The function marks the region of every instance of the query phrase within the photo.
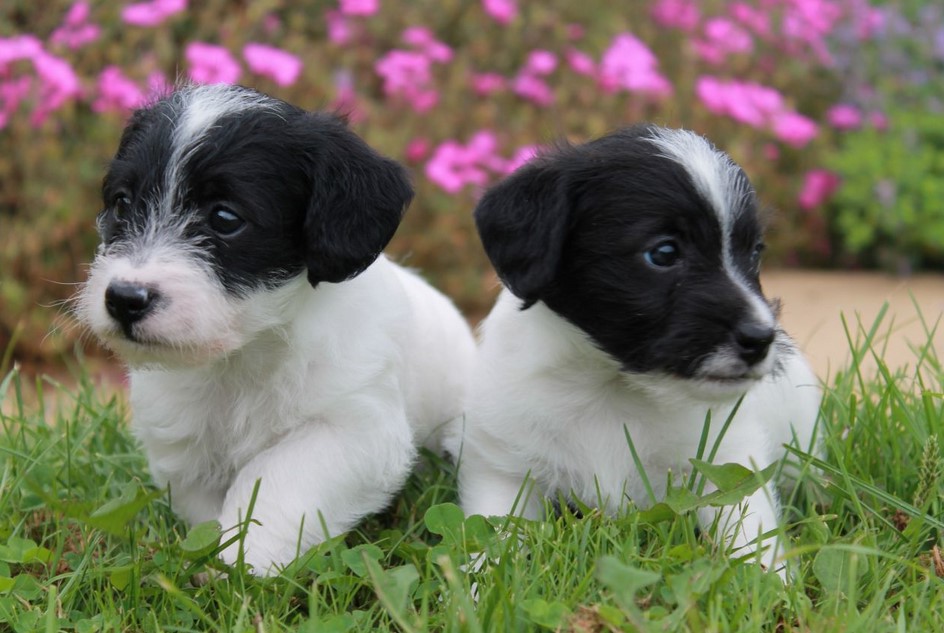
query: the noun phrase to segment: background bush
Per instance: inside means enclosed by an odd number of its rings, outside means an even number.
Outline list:
[[[496,283],[474,233],[470,212],[481,190],[526,158],[536,147],[564,137],[578,142],[643,119],[702,131],[745,167],[772,213],[769,260],[788,265],[871,265],[882,263],[941,266],[940,142],[941,91],[944,57],[943,10],[916,0],[869,3],[865,0],[757,0],[752,2],[671,0],[617,3],[600,0],[367,0],[153,1],[137,3],[5,0],[0,9],[0,349],[26,363],[72,348],[74,328],[47,337],[57,305],[72,294],[95,250],[94,217],[99,207],[99,184],[129,111],[177,80],[225,80],[250,85],[310,109],[331,108],[348,113],[353,127],[378,149],[412,168],[418,195],[388,252],[421,270],[475,319],[490,307]],[[896,194],[889,202],[875,191],[890,181]]]

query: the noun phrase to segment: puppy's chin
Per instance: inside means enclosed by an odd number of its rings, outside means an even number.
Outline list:
[[[221,338],[217,340],[204,340],[199,345],[176,342],[166,342],[154,340],[130,340],[119,333],[112,335],[99,335],[99,339],[103,345],[113,352],[131,369],[185,369],[209,365],[222,360],[241,347],[239,342]]]
[[[777,366],[776,351],[772,348],[765,359],[755,365],[748,365],[734,356],[723,351],[717,352],[701,362],[692,375],[680,375],[666,372],[624,373],[626,382],[632,387],[643,390],[659,399],[677,399],[681,397],[689,400],[717,404],[728,402],[738,399],[759,382],[772,374]]]

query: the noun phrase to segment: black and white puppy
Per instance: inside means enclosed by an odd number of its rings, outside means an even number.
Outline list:
[[[679,481],[695,458],[706,415],[711,410],[709,448],[740,397],[745,399],[722,441],[715,462],[764,467],[784,456],[783,444],[797,440],[804,449],[811,443],[820,400],[817,379],[778,323],[776,311],[764,297],[759,280],[762,233],[754,190],[740,167],[696,133],[638,125],[582,145],[561,147],[529,163],[486,193],[474,213],[485,250],[506,288],[483,325],[463,432],[456,431],[451,450],[460,456],[460,496],[466,514],[507,515],[524,489],[516,511],[533,518],[542,510],[541,497],[573,496],[614,513],[628,501],[645,507],[650,501],[625,437],[629,434],[658,499],[665,493],[667,470]],[[764,487],[747,499],[746,507],[702,512],[699,520],[707,527],[717,519],[723,541],[739,549],[777,526],[778,508],[774,490]],[[772,565],[778,551],[771,539],[761,560]]]
[[[460,412],[475,347],[470,330],[451,302],[419,278],[380,255],[397,228],[413,192],[402,166],[377,154],[332,114],[311,113],[243,87],[188,86],[133,114],[103,184],[104,209],[97,220],[102,241],[77,303],[80,320],[130,366],[133,429],[145,448],[156,484],[170,486],[173,509],[191,523],[217,519],[225,530],[245,518],[256,480],[261,482],[246,540],[246,559],[259,574],[271,572],[329,535],[349,530],[365,515],[381,510],[404,483],[420,445],[438,447],[441,427]],[[236,545],[222,553],[227,563],[236,560]]]

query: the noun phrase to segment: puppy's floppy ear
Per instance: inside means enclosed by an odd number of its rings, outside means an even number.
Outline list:
[[[321,113],[307,114],[301,116],[301,125],[311,127],[303,137],[311,137],[312,147],[308,148],[313,157],[310,168],[312,181],[311,197],[303,225],[309,282],[314,286],[323,281],[337,283],[355,277],[372,264],[393,236],[413,196],[413,190],[405,170],[399,163],[380,155],[335,116]]]
[[[546,161],[539,159],[523,167],[486,192],[477,206],[474,213],[477,228],[486,253],[504,284],[518,297],[524,300],[523,310],[537,302],[556,276],[564,244],[570,225],[571,207],[564,175]]]

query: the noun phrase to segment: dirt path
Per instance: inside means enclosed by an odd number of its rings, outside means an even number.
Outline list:
[[[844,314],[849,327],[871,327],[885,302],[890,306],[878,332],[885,335],[893,325],[891,335],[880,341],[887,346],[883,355],[889,368],[900,368],[907,364],[913,367],[916,358],[911,346],[925,344],[928,339],[915,306],[917,304],[929,328],[933,329],[936,323],[944,320],[944,275],[924,275],[902,278],[870,273],[787,271],[773,271],[762,274],[762,283],[768,297],[780,297],[783,302],[782,323],[803,349],[819,376],[825,378],[848,365],[851,355],[840,315]],[[939,357],[944,359],[944,322],[937,329],[933,341]],[[874,367],[874,362],[866,362],[867,366]]]

